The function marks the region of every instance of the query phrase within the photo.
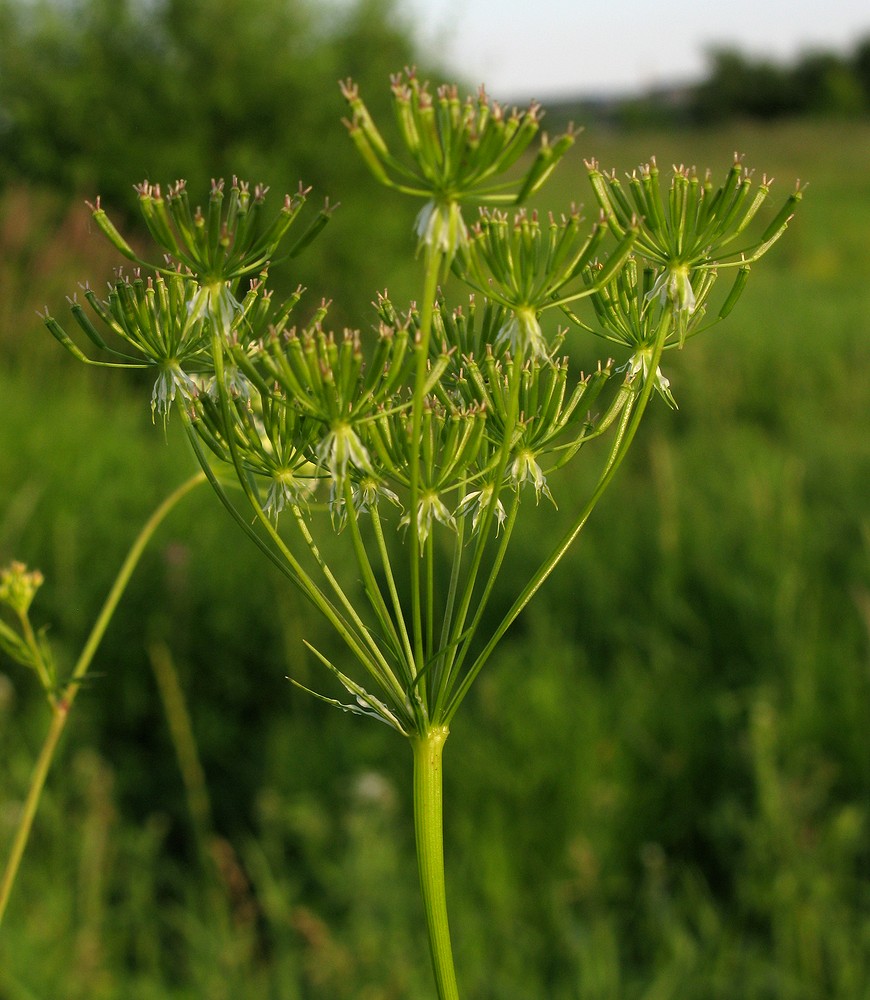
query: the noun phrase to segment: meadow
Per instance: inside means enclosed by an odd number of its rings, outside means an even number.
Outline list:
[[[797,219],[754,276],[735,314],[669,365],[678,413],[656,405],[629,460],[576,547],[513,629],[457,720],[445,759],[446,857],[457,966],[470,1000],[868,1000],[870,994],[870,369],[867,346],[870,333],[870,123],[821,121],[663,133],[587,130],[540,199],[542,210],[591,200],[581,158],[628,170],[654,152],[662,168],[685,161],[724,174],[736,149],[785,194],[797,178],[810,183]],[[0,940],[1,1000],[230,1000],[425,1000],[431,979],[415,872],[406,747],[392,733],[312,700],[285,679],[317,683],[320,669],[301,639],[330,648],[325,629],[204,492],[189,496],[160,531],[111,626],[55,764]],[[0,563],[17,557],[47,577],[36,608],[63,665],[72,661],[139,523],[194,468],[176,424],[163,428],[128,386],[78,368],[42,328],[34,310],[48,301],[54,310],[75,281],[108,275],[112,260],[82,214],[32,192],[9,190],[0,197]],[[0,664],[0,853],[8,842],[47,719],[33,679],[4,660]],[[525,527],[520,557],[533,558],[546,522],[543,511]],[[412,274],[404,262],[387,278],[394,297],[414,295]]]

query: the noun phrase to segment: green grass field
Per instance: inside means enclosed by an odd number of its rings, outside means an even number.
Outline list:
[[[585,131],[541,200],[542,209],[592,201],[581,158],[628,170],[655,153],[661,168],[683,161],[724,175],[735,149],[785,197],[797,177],[809,184],[798,218],[758,270],[731,318],[668,362],[678,413],[657,405],[627,466],[577,545],[494,658],[457,723],[445,759],[448,890],[460,981],[471,1000],[870,1000],[870,308],[870,122],[819,122],[667,134]],[[433,994],[414,865],[407,749],[385,729],[332,711],[292,688],[284,678],[320,679],[301,638],[329,645],[321,626],[202,492],[174,513],[141,568],[107,638],[56,763],[0,940],[0,1000],[423,1000]],[[15,557],[41,567],[48,580],[36,606],[63,663],[71,662],[139,522],[193,468],[177,426],[153,427],[147,406],[117,385],[82,371],[42,331],[32,310],[88,274],[86,232],[58,243],[52,214],[6,199],[0,270],[0,399],[0,565]],[[48,717],[29,676],[0,661],[0,853],[7,844]],[[193,822],[153,664],[168,650],[190,714],[211,804],[209,825]],[[50,275],[9,227],[15,218],[53,249]],[[542,510],[528,522],[518,556],[532,559],[549,521]],[[383,283],[413,295],[406,268]]]

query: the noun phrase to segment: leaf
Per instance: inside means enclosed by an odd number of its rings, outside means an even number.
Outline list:
[[[9,626],[0,620],[0,649],[16,662],[30,668],[34,668],[34,660],[32,651],[20,636]]]
[[[303,640],[306,646],[329,671],[334,674],[345,688],[356,700],[356,704],[345,704],[315,691],[288,677],[291,683],[322,701],[349,713],[372,717],[380,721],[404,735],[409,736],[408,732],[388,706],[372,695],[349,677],[343,673],[322,654],[308,642]]]

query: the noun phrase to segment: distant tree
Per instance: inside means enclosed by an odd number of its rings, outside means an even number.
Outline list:
[[[361,212],[371,215],[366,238],[389,249],[408,236],[412,219],[405,213],[378,209],[385,199],[358,161],[339,121],[345,112],[337,81],[352,74],[373,96],[383,119],[389,100],[387,77],[415,59],[411,26],[401,19],[395,0],[367,0],[333,5],[307,0],[0,0],[0,186],[14,181],[47,186],[76,197],[99,194],[118,211],[129,210],[129,222],[137,217],[131,185],[146,178],[163,183],[186,177],[192,193],[205,192],[210,177],[237,175],[281,190],[295,190],[300,180],[315,187],[312,198],[329,197],[346,205],[333,221],[342,238],[318,241],[300,262],[300,279],[317,290],[317,276],[329,267],[331,288],[346,286],[340,307],[365,308],[375,292],[364,265],[373,255],[354,253],[348,241],[367,228],[359,225]],[[352,209],[348,188],[360,185],[372,187],[364,209]],[[356,261],[350,281],[350,259]]]
[[[765,119],[777,117],[797,111],[795,95],[787,70],[769,61],[753,61],[733,48],[711,50],[708,56],[711,67],[707,78],[697,87],[695,95],[695,114],[702,121],[719,121],[732,116],[745,116]]]
[[[853,72],[862,90],[865,110],[870,111],[870,36],[867,36],[858,43],[853,52],[852,63]]]
[[[799,60],[793,72],[795,97],[802,112],[825,115],[849,115],[860,113],[866,104],[861,84],[852,65],[841,57],[829,52],[814,52],[805,55]]]
[[[693,90],[692,111],[694,119],[704,122],[717,122],[730,117],[746,117],[766,120],[793,115],[856,115],[870,109],[870,38],[858,44],[851,58],[827,51],[808,52],[789,65],[751,58],[732,48],[714,49],[708,55],[710,68],[707,77]]]

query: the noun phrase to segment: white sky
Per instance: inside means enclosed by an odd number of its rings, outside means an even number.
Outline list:
[[[506,100],[640,91],[659,84],[699,79],[706,68],[704,53],[711,46],[734,45],[748,55],[788,59],[806,50],[823,48],[848,53],[858,39],[870,36],[870,0],[606,0],[591,3],[576,0],[405,0],[404,6],[418,24],[420,41],[440,49],[440,59],[471,84],[485,83],[492,97]]]

